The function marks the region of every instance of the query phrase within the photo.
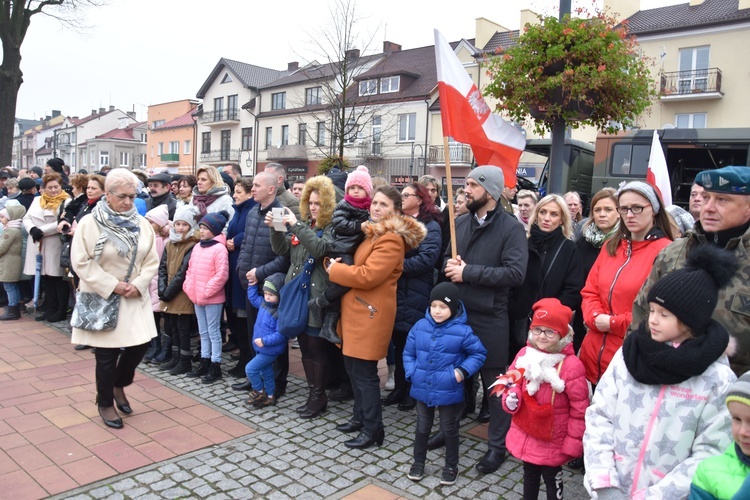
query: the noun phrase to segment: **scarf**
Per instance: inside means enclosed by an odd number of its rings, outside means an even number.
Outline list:
[[[609,232],[605,233],[592,221],[586,227],[583,236],[587,242],[599,250],[608,238],[615,234],[619,227],[619,219]]]
[[[639,382],[649,385],[673,385],[681,383],[694,376],[702,374],[707,368],[724,354],[729,342],[729,335],[725,328],[712,319],[705,332],[699,332],[694,338],[686,340],[676,347],[666,343],[653,340],[646,326],[646,321],[642,322],[636,331],[625,337],[622,349],[625,364],[631,375]]]
[[[101,196],[96,198],[91,198],[87,200],[87,203],[89,207],[91,207],[95,205],[101,198]]]
[[[54,211],[58,209],[60,205],[66,201],[70,197],[64,190],[61,193],[53,197],[50,196],[43,192],[40,198],[40,205],[42,209]]]
[[[220,197],[228,193],[226,186],[223,187],[214,187],[209,189],[206,194],[202,194],[198,193],[197,188],[194,188],[192,203],[197,207],[199,212],[195,219],[199,220],[207,214],[207,208]]]
[[[175,228],[171,226],[169,233],[169,241],[176,244],[181,243],[192,237],[196,231],[191,230],[186,233],[180,233],[176,232]]]
[[[544,251],[543,246],[550,241],[554,241],[557,237],[562,235],[562,226],[559,226],[551,232],[545,232],[535,223],[529,228],[529,240],[537,251]]]
[[[5,225],[6,230],[7,229],[14,228],[20,229],[22,226],[22,219],[18,219],[14,220],[8,220]]]
[[[94,259],[97,260],[100,256],[105,242],[109,241],[117,250],[119,256],[127,256],[134,251],[137,246],[140,230],[140,216],[134,206],[127,212],[116,212],[111,209],[106,201],[106,196],[102,196],[103,203],[98,203],[91,212],[91,214],[99,225],[102,232],[94,247]]]
[[[736,238],[741,238],[750,228],[750,221],[746,222],[746,223],[736,227],[713,233],[707,232],[704,231],[707,241],[711,242],[720,247],[721,248],[725,248],[731,239]]]
[[[565,389],[565,384],[557,372],[557,365],[564,360],[567,355],[560,353],[548,353],[541,351],[527,345],[524,355],[516,359],[515,363],[516,369],[520,368],[524,369],[524,379],[526,379],[526,389],[529,395],[533,396],[539,389],[542,383],[548,382],[556,392],[563,392]]]
[[[364,198],[354,198],[347,194],[346,193],[344,200],[352,206],[358,209],[368,210],[371,204],[371,199],[368,195]]]

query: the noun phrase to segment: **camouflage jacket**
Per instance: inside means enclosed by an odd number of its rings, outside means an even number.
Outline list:
[[[724,326],[736,341],[736,352],[730,355],[730,364],[737,377],[750,369],[750,229],[740,237],[731,239],[724,248],[734,251],[740,262],[740,269],[729,286],[719,292],[717,307],[711,317]],[[686,252],[695,245],[707,243],[706,237],[698,223],[693,232],[689,232],[686,237],[678,239],[661,251],[655,261],[650,274],[640,291],[633,306],[631,326],[629,332],[633,331],[641,322],[648,319],[647,294],[651,287],[662,275],[685,266]]]

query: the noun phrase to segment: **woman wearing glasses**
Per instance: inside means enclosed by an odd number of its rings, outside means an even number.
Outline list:
[[[583,318],[588,331],[583,341],[579,355],[586,369],[586,377],[594,386],[598,383],[616,351],[622,346],[623,340],[632,319],[632,306],[636,296],[646,279],[657,254],[673,240],[670,223],[663,203],[658,193],[649,185],[643,182],[637,181],[625,184],[616,194],[621,221],[616,232],[604,245],[589,274],[582,292],[582,302]]]

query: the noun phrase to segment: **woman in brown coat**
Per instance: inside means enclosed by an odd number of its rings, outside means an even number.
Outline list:
[[[404,216],[401,212],[401,196],[395,188],[383,185],[373,192],[370,214],[371,221],[363,225],[365,239],[354,253],[354,262],[351,266],[332,260],[327,269],[331,281],[352,289],[343,296],[341,303],[342,314],[339,326],[345,365],[350,377],[355,398],[352,420],[336,427],[339,431],[348,432],[361,431],[357,437],[344,443],[353,448],[366,448],[374,444],[382,444],[384,437],[380,398],[380,383],[377,372],[377,362],[386,355],[396,315],[396,295],[397,281],[402,272],[405,252],[419,245],[426,235],[426,228],[413,218]]]

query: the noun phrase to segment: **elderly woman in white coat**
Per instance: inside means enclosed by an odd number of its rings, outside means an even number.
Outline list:
[[[41,276],[44,284],[45,298],[41,309],[43,313],[35,318],[38,321],[58,322],[66,319],[70,287],[63,279],[64,271],[60,264],[62,244],[58,230],[58,219],[71,199],[67,193],[62,190],[62,177],[55,172],[43,175],[41,195],[34,198],[22,222],[28,234],[23,273],[34,277],[36,268],[36,259],[41,247],[42,261]]]
[[[97,403],[100,416],[108,427],[123,428],[123,422],[114,406],[127,415],[132,411],[123,389],[132,383],[137,365],[141,362],[151,340],[157,333],[149,293],[149,284],[157,272],[159,263],[154,232],[149,222],[138,214],[134,206],[137,178],[127,169],[117,168],[108,173],[105,183],[105,195],[92,211],[90,217],[83,217],[77,227],[71,249],[71,264],[80,279],[79,291],[96,293],[105,299],[113,293],[120,296],[118,320],[115,329],[104,331],[89,331],[73,327],[71,343],[95,346]],[[136,251],[133,269],[127,283],[125,280],[133,255]]]

